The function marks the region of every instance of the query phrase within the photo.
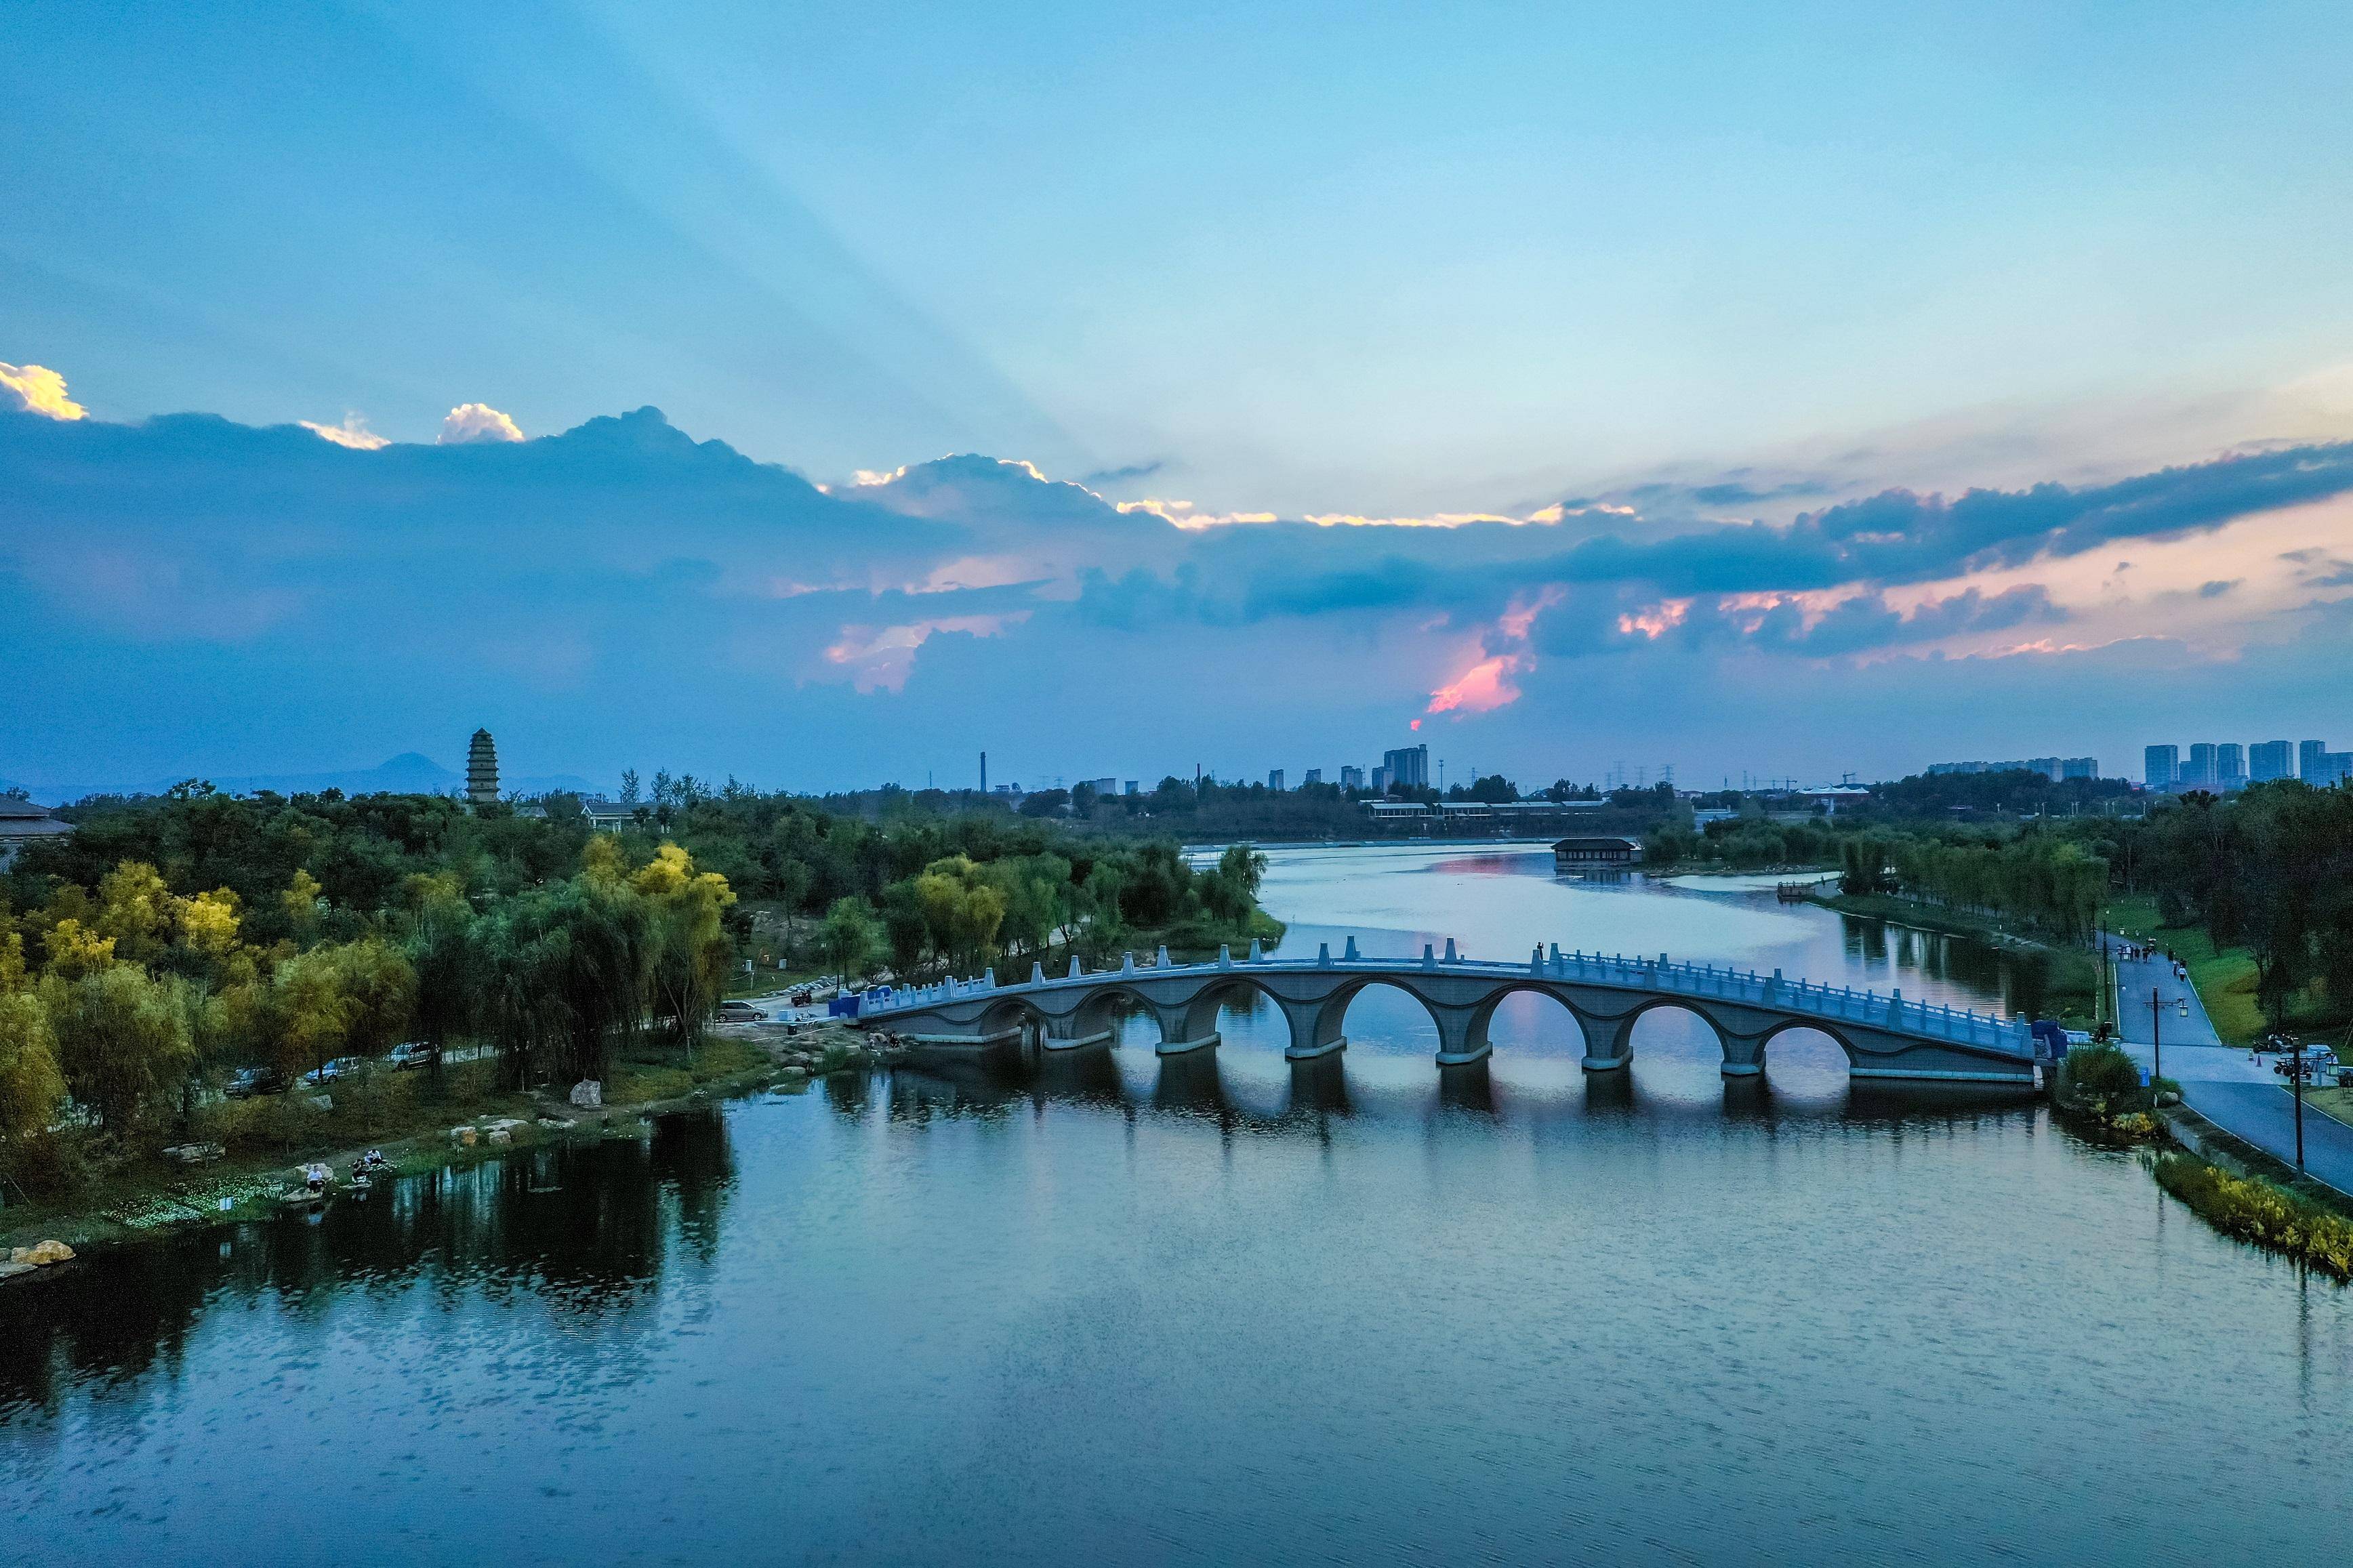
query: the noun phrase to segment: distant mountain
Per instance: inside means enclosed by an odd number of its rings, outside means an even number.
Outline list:
[[[463,788],[464,775],[414,752],[394,756],[375,768],[315,773],[213,776],[207,781],[225,794],[248,795],[267,791],[282,795],[311,794],[336,788],[348,795],[387,793],[439,795],[453,794]],[[28,786],[27,794],[45,805],[64,805],[96,794],[162,795],[189,775],[135,783]],[[575,774],[502,779],[502,793],[533,795],[559,791],[595,795],[599,787]],[[9,787],[0,780],[0,791]]]

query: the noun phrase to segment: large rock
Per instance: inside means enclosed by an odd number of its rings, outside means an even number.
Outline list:
[[[584,1109],[597,1109],[603,1105],[601,1081],[585,1079],[575,1083],[570,1093],[570,1104]]]
[[[11,1250],[9,1261],[16,1264],[44,1267],[69,1260],[76,1256],[73,1250],[63,1242],[53,1239],[45,1239],[29,1247],[16,1247]]]

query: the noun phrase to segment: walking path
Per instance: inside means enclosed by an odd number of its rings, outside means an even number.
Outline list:
[[[2284,1079],[2274,1071],[2274,1058],[2221,1044],[2193,986],[2174,977],[2172,966],[2161,958],[2152,963],[2116,962],[2118,1014],[2126,1049],[2140,1066],[2150,1067],[2161,1057],[2163,1075],[2179,1083],[2185,1104],[2233,1135],[2294,1165],[2295,1147],[2294,1101]],[[2306,1105],[2303,1119],[2306,1173],[2353,1197],[2353,1130]],[[2152,1018],[2152,992],[2161,1003]],[[2189,1016],[2182,1016],[2181,1002],[2186,997]]]

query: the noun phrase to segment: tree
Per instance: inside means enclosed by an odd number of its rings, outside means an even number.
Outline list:
[[[864,974],[888,950],[884,928],[869,901],[860,896],[846,896],[833,901],[819,928],[820,945],[846,988],[853,976]]]
[[[652,975],[657,1001],[669,1013],[678,1043],[691,1045],[713,1009],[734,950],[725,930],[723,915],[737,900],[725,878],[712,872],[696,873],[691,858],[675,843],[664,842],[653,860],[637,873],[630,885],[650,908],[654,937]]]
[[[931,945],[953,968],[977,969],[995,943],[1006,912],[1005,897],[974,861],[962,855],[932,862],[914,880],[915,892]]]
[[[57,1063],[55,1040],[42,998],[26,990],[0,993],[0,1174],[21,1182],[20,1169],[27,1148],[47,1136],[67,1095],[66,1083]]]
[[[280,901],[291,928],[299,938],[306,938],[316,929],[322,892],[322,885],[307,868],[297,867],[288,885],[280,896]]]
[[[135,1133],[152,1112],[174,1100],[195,1061],[186,1013],[178,992],[187,983],[175,977],[159,980],[136,966],[116,963],[69,981],[53,974],[45,982],[40,994],[56,1037],[58,1063],[72,1098],[93,1112],[103,1129],[122,1137]]]

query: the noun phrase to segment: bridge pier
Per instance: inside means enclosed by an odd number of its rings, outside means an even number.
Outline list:
[[[1486,1059],[1493,1050],[1479,1007],[1450,1007],[1426,1004],[1440,1032],[1440,1048],[1435,1060],[1441,1068],[1465,1067]]]
[[[1059,1033],[1055,1023],[1049,1023],[1040,1034],[1039,1044],[1046,1051],[1066,1051],[1110,1042],[1115,1038],[1116,1030],[1107,1027],[1100,1027],[1090,1030],[1064,1022],[1059,1026],[1072,1029],[1071,1033]]]
[[[1630,1066],[1630,1034],[1638,1014],[1632,1012],[1609,1018],[1588,1012],[1572,1005],[1570,1009],[1585,1037],[1587,1049],[1580,1065],[1588,1072],[1605,1072],[1621,1070]]]
[[[1317,1002],[1299,1002],[1278,996],[1274,998],[1284,1015],[1291,1037],[1285,1054],[1287,1059],[1296,1061],[1313,1059],[1343,1051],[1348,1043],[1338,1028],[1345,1016],[1347,993]]]
[[[1761,1077],[1765,1069],[1766,1036],[1747,1036],[1736,1035],[1711,1020],[1725,1055],[1720,1072],[1727,1079]]]

